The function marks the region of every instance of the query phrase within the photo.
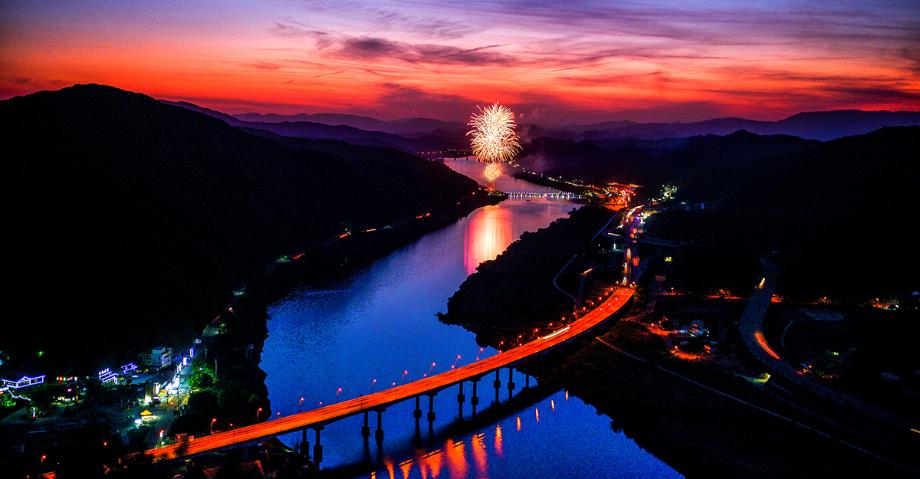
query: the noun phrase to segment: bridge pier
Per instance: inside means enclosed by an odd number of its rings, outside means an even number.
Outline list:
[[[475,418],[477,411],[477,406],[479,402],[479,399],[477,395],[477,385],[480,378],[476,378],[472,380],[472,395],[471,400],[472,410],[472,414]]]
[[[501,380],[500,382],[499,374],[500,370],[496,369],[495,374],[495,381],[494,379],[493,384],[495,391],[495,401],[497,404],[500,400],[499,393],[500,395]]]
[[[310,456],[310,445],[307,434],[309,429],[305,428],[302,431],[302,435],[300,447],[301,447],[301,454],[305,459],[309,460]]]
[[[320,431],[324,428],[320,426],[314,427],[315,433],[315,443],[313,454],[314,452],[314,462],[318,468],[322,460],[322,452],[323,448],[320,442]]]
[[[427,416],[427,420],[432,424],[435,419],[435,413],[433,408],[434,394],[429,394],[428,396],[429,402],[429,406]]]
[[[377,427],[375,433],[375,438],[378,442],[382,441],[384,434],[382,427],[382,414],[383,410],[376,410]]]
[[[508,382],[507,386],[508,392],[508,396],[509,400],[511,399],[513,395],[513,391],[515,387],[515,384],[513,380],[513,371],[514,371],[512,367],[509,367],[508,372]]]
[[[369,418],[369,411],[364,411],[363,416],[363,425],[361,431],[362,436],[366,439],[370,436],[370,429],[368,420]]]
[[[459,392],[457,396],[458,406],[458,415],[460,419],[463,419],[463,405],[465,401],[465,396],[463,392],[463,382],[459,382]]]

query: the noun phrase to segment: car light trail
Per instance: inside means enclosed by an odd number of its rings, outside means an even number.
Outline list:
[[[563,328],[553,332],[540,338],[541,340],[545,340],[550,339],[563,333],[564,333],[570,329],[570,328],[571,327],[567,326]]]
[[[771,348],[766,341],[765,337],[761,331],[755,331],[754,335],[757,342],[764,351],[771,357],[776,360],[782,360],[778,353]]]

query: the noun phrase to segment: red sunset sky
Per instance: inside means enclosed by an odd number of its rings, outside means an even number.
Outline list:
[[[299,1],[229,2],[70,1],[4,2],[0,7],[0,98],[80,83],[103,83],[167,99],[184,100],[228,112],[336,112],[366,114],[386,119],[417,116],[454,120],[465,118],[473,105],[502,100],[533,121],[549,123],[627,119],[641,121],[688,121],[723,116],[775,119],[802,111],[851,108],[920,110],[920,8],[916,1],[866,2],[727,1],[667,2],[505,2],[482,0],[441,2]]]

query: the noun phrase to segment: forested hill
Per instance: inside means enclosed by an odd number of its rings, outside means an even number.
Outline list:
[[[702,268],[717,268],[719,261],[734,261],[728,251],[741,250],[751,255],[777,252],[776,258],[785,265],[782,286],[784,291],[806,297],[816,297],[822,294],[840,298],[865,298],[869,295],[908,294],[920,288],[917,273],[920,263],[916,242],[918,202],[916,188],[920,175],[920,127],[892,127],[861,135],[830,141],[787,153],[762,158],[739,167],[688,176],[683,186],[705,199],[715,201],[715,207],[704,211],[672,212],[653,219],[651,228],[657,235],[686,240],[715,252],[699,264],[688,262],[687,276],[700,277]]]
[[[47,355],[77,363],[98,348],[143,347],[183,331],[195,331],[226,299],[227,292],[248,274],[299,244],[354,228],[380,226],[439,207],[448,208],[477,188],[476,183],[440,165],[387,149],[352,148],[345,144],[309,150],[251,134],[206,115],[163,103],[147,96],[100,85],[78,85],[58,91],[41,92],[0,102],[0,145],[5,173],[3,211],[7,243],[3,251],[6,313],[0,351],[22,355],[46,350]]]

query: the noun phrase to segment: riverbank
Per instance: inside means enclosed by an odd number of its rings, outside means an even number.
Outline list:
[[[452,223],[483,206],[500,202],[505,197],[480,191],[458,201],[454,208],[425,212],[392,225],[373,230],[366,230],[328,239],[282,257],[236,290],[226,309],[207,326],[203,335],[205,349],[201,366],[213,380],[191,393],[185,414],[176,421],[169,435],[184,433],[195,435],[207,434],[211,430],[226,430],[273,417],[264,373],[259,367],[264,342],[267,337],[267,305],[284,296],[293,286],[344,274],[415,240],[422,236]]]
[[[497,348],[517,342],[519,334],[524,342],[532,338],[534,328],[551,328],[550,323],[559,323],[566,314],[570,320],[575,304],[573,299],[584,286],[578,274],[586,269],[582,266],[596,263],[598,250],[589,243],[593,234],[611,218],[610,212],[598,206],[585,206],[572,212],[569,217],[557,220],[545,228],[533,233],[525,233],[494,260],[482,263],[449,299],[447,313],[439,315],[440,319],[449,324],[458,324],[476,333],[478,344]],[[576,253],[580,253],[558,282],[558,288],[550,281],[533,280],[557,273]]]
[[[689,363],[673,359],[660,337],[649,333],[640,322],[621,320],[600,336],[604,341],[590,341],[572,354],[554,353],[553,358],[523,367],[538,376],[541,382],[569,389],[613,419],[611,426],[635,439],[637,443],[688,477],[712,476],[737,477],[816,477],[830,474],[841,477],[863,477],[882,474],[888,477],[904,476],[904,472],[839,441],[853,441],[842,428],[832,427],[784,397],[784,389],[760,387],[702,362]],[[486,264],[468,279],[452,299],[445,319],[462,325],[475,332],[484,343],[493,345],[516,332],[521,335],[571,311],[571,301],[552,291],[551,279],[559,270],[559,262],[580,252],[584,246],[569,239],[578,236],[577,214],[538,232],[524,237],[493,262]],[[646,310],[641,296],[632,313],[641,314]],[[590,235],[595,229],[581,224],[581,236]],[[545,309],[536,314],[527,309],[532,302]],[[537,252],[554,260],[541,261],[534,257]],[[574,278],[561,278],[570,289]],[[845,415],[836,418],[843,425],[847,420]],[[640,280],[640,292],[647,289]]]

